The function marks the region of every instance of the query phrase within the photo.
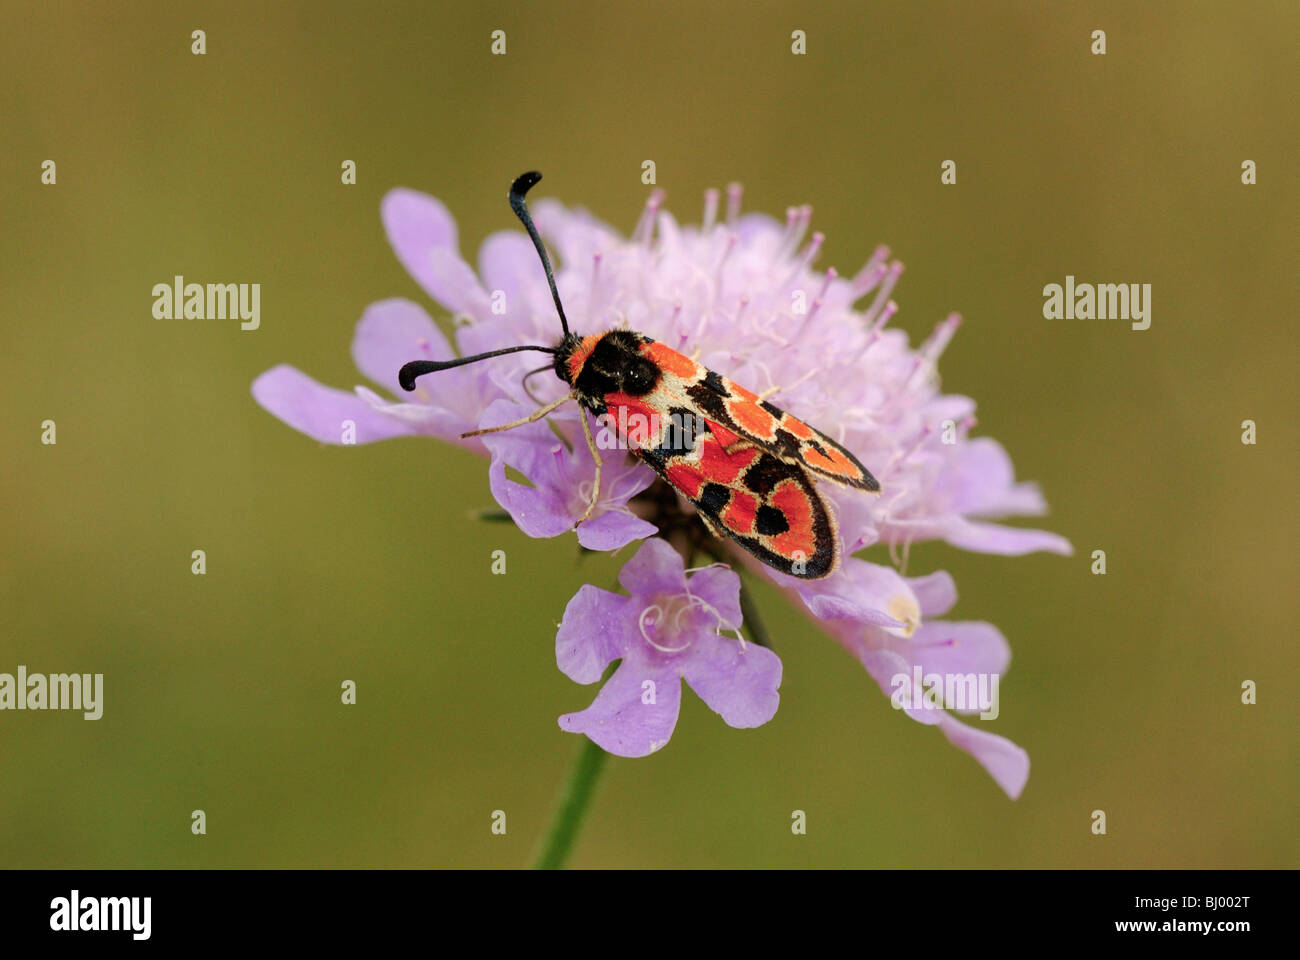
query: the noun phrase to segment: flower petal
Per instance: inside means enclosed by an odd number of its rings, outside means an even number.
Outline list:
[[[552,198],[546,197],[533,202],[531,206],[536,226],[551,247],[558,255],[559,265],[566,268],[572,265],[589,267],[594,253],[620,250],[627,244],[620,234],[610,226],[600,221],[587,211],[579,208],[567,208]]]
[[[282,364],[266,371],[253,382],[250,392],[259,405],[295,429],[323,443],[342,445],[347,421],[355,426],[355,443],[362,444],[414,433],[413,425],[377,411],[355,394],[324,386],[296,368]]]
[[[409,425],[410,432],[437,437],[484,454],[483,444],[476,437],[462,438],[460,434],[474,427],[472,423],[464,420],[461,416],[437,406],[414,403],[392,403],[364,386],[358,386],[353,389],[357,396],[376,412]]]
[[[531,288],[533,276],[539,273],[536,255],[529,236],[516,230],[504,230],[489,235],[479,249],[479,274],[490,289],[500,289],[507,293],[506,316],[512,316],[512,309],[523,305],[523,293]]]
[[[630,513],[618,510],[608,510],[580,524],[576,529],[578,540],[581,546],[594,551],[613,551],[633,542],[652,536],[658,532],[658,528],[652,523]]]
[[[936,571],[923,577],[906,579],[908,584],[912,590],[920,606],[922,613],[927,617],[945,615],[957,602],[957,592],[953,578],[945,571]]]
[[[1046,511],[1046,504],[1038,488],[1033,483],[1015,484],[1014,469],[1009,455],[999,442],[990,437],[977,437],[959,446],[935,490],[936,494],[949,495],[952,511],[963,515],[993,517],[1016,515],[1040,515]]]
[[[1002,675],[1008,668],[1011,658],[1010,646],[1000,631],[994,625],[984,622],[958,622],[932,621],[921,626],[909,640],[895,648],[913,664],[919,664],[926,675],[935,673],[947,676],[974,674],[991,674]]]
[[[676,550],[663,539],[655,538],[646,541],[632,558],[625,563],[619,575],[619,583],[633,596],[649,596],[657,594],[680,594],[686,591],[686,580],[683,560]]]
[[[850,489],[830,489],[825,492],[825,498],[830,501],[835,513],[845,556],[872,545],[879,540],[879,530],[875,519],[876,503],[874,498],[863,495],[861,491]]]
[[[406,299],[395,298],[369,304],[358,323],[352,344],[352,355],[359,370],[375,383],[383,387],[396,397],[410,396],[399,386],[398,372],[405,363],[415,360],[445,360],[454,357],[450,344],[422,307]]]
[[[927,725],[936,725],[946,713],[942,708],[927,707],[922,699],[924,691],[913,691],[911,664],[895,650],[876,647],[870,648],[858,642],[850,647],[869,674],[877,683],[881,690],[890,698],[893,705],[914,720]],[[908,691],[909,697],[905,700],[895,699],[901,691]]]
[[[736,638],[709,633],[695,641],[689,658],[684,665],[683,676],[694,692],[730,726],[737,728],[757,727],[767,722],[775,715],[779,705],[779,688],[782,677],[782,662],[773,651],[754,643],[741,644]]]
[[[508,479],[505,469],[508,461],[494,454],[489,473],[490,489],[498,504],[509,513],[519,529],[529,537],[542,539],[560,536],[573,528],[573,522],[563,503],[552,491],[523,485]]]
[[[969,724],[964,723],[946,713],[942,713],[939,725],[944,734],[953,745],[972,755],[986,770],[1011,799],[1017,799],[1023,790],[1029,774],[1029,758],[1027,752],[1012,741]]]
[[[630,609],[634,602],[632,598],[606,591],[592,585],[583,585],[567,605],[556,638],[556,658],[559,669],[575,682],[589,684],[598,681],[612,661],[623,656],[625,651],[638,640],[631,633],[635,615]]]
[[[1040,530],[1015,528],[989,523],[967,521],[959,518],[948,530],[944,537],[951,545],[978,552],[1007,555],[1021,555],[1038,551],[1045,551],[1071,556],[1074,550],[1068,540],[1056,534]]]
[[[737,573],[726,566],[714,564],[691,574],[687,585],[690,593],[699,598],[716,610],[721,620],[721,628],[732,630],[740,628],[743,622],[740,601],[741,580]]]
[[[649,666],[639,659],[625,658],[590,706],[584,710],[558,717],[559,726],[568,732],[583,733],[609,753],[626,757],[641,757],[656,752],[668,742],[676,725],[680,706],[681,682],[677,675],[662,668]]]
[[[920,619],[920,606],[907,583],[895,570],[851,557],[846,557],[838,573],[821,580],[808,581],[783,578],[786,583],[791,582],[812,613],[820,619],[849,619],[905,633],[916,626]]]
[[[479,271],[485,285],[494,295],[499,289],[505,296],[503,314],[492,316],[509,330],[509,339],[502,343],[552,343],[560,336],[561,328],[536,253],[528,236],[520,231],[503,231],[489,235],[479,250]]]
[[[539,421],[499,433],[487,434],[482,439],[492,457],[489,476],[493,496],[526,535],[536,538],[555,537],[573,528],[574,520],[567,503],[570,494],[566,464],[571,455],[545,422]],[[508,423],[529,413],[524,407],[505,400],[497,400],[485,411],[480,422],[485,427]],[[533,485],[527,486],[507,478],[507,465],[520,473]]]
[[[540,421],[485,435],[482,440],[494,459],[489,473],[493,494],[526,534],[536,537],[554,537],[577,526],[580,542],[589,549],[612,550],[655,533],[656,527],[629,514],[626,502],[654,481],[653,470],[630,458],[606,458],[602,475],[599,501],[591,518],[578,524],[587,506],[595,476],[595,462],[574,422],[555,418],[570,428],[572,450],[560,439],[546,422]],[[510,423],[532,413],[536,408],[498,399],[484,412],[479,425],[489,427]],[[507,466],[523,474],[532,486],[523,485],[506,477]]]
[[[469,266],[459,256],[456,224],[445,206],[435,198],[413,190],[398,188],[388,192],[381,203],[381,217],[394,252],[412,277],[436,300],[449,310],[486,316],[487,298]]]

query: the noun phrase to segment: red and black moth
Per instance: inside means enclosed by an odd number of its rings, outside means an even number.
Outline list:
[[[466,433],[464,437],[505,430],[541,419],[570,398],[609,424],[652,424],[650,430],[621,431],[620,441],[693,505],[714,536],[731,538],[760,561],[782,572],[806,579],[821,579],[835,570],[839,560],[838,536],[833,515],[816,489],[817,478],[878,494],[879,483],[848,449],[757,395],[678,352],[639,333],[619,328],[584,337],[570,332],[547,254],[523,197],[542,177],[531,171],[515,179],[508,196],[511,207],[526,228],[541,259],[564,334],[557,346],[520,345],[447,361],[420,360],[405,364],[398,373],[401,387],[412,392],[417,376],[529,349],[553,354],[553,370],[571,392],[520,421]],[[589,517],[598,499],[602,460],[585,415],[579,418],[596,466],[594,490],[582,522]],[[685,436],[673,426],[685,422],[695,425]]]

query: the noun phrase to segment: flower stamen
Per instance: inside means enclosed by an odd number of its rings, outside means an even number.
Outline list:
[[[734,224],[739,214],[743,189],[740,183],[733,182],[726,187],[728,201],[726,219],[727,224],[730,228]]]
[[[882,322],[877,326],[876,319],[889,301],[889,297],[903,270],[903,264],[898,260],[889,265],[874,299],[871,305],[863,316],[863,321],[866,326],[874,328],[884,327]]]
[[[711,232],[716,222],[716,218],[719,206],[719,191],[715,188],[710,188],[705,191],[705,202],[701,235]]]
[[[643,609],[638,619],[638,628],[642,637],[648,644],[661,652],[670,654],[684,651],[691,646],[690,641],[679,647],[666,647],[654,641],[648,634],[646,630],[646,621],[648,613],[658,615],[650,621],[652,625],[659,625],[658,617],[662,617],[664,612],[662,607],[656,603]]]

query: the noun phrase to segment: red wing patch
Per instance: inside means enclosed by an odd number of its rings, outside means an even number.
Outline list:
[[[661,415],[655,404],[648,402],[651,398],[630,396],[623,393],[609,393],[604,396],[607,420],[601,425],[613,430],[630,450],[659,444],[662,433]]]
[[[663,344],[647,339],[639,351],[656,364],[660,370],[680,379],[687,380],[703,375],[707,370],[695,361]]]
[[[756,395],[745,389],[724,379],[724,383],[729,387],[732,396],[724,398],[723,405],[732,423],[738,427],[740,432],[748,438],[768,444],[776,443],[779,419],[762,406]]]
[[[817,550],[814,520],[814,513],[819,507],[824,510],[824,505],[807,495],[807,491],[791,478],[780,482],[770,496],[771,505],[781,512],[790,528],[775,537],[772,542],[774,549],[783,556],[801,554],[811,557]]]
[[[729,504],[720,514],[720,518],[726,529],[742,536],[753,536],[755,532],[756,514],[759,503],[757,498],[752,494],[742,490],[733,490]]]

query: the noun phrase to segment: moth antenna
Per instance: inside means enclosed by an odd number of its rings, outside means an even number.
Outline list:
[[[571,336],[565,313],[557,289],[551,264],[542,241],[525,203],[525,194],[543,177],[538,171],[529,171],[516,178],[511,187],[509,194],[509,202],[512,209],[527,230],[543,264],[546,276],[561,323],[565,338]]]
[[[445,361],[418,360],[407,363],[400,368],[398,375],[399,383],[403,390],[410,392],[415,389],[415,379],[421,375],[453,368],[498,356],[523,351],[533,350],[555,354],[555,348],[536,345],[522,345],[499,349],[468,357],[463,357]]]

